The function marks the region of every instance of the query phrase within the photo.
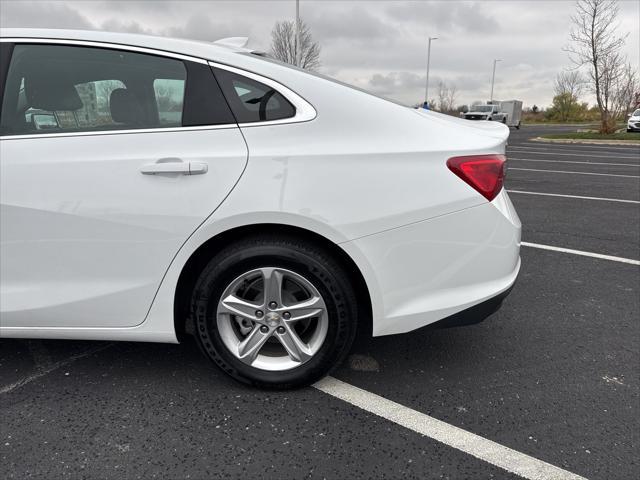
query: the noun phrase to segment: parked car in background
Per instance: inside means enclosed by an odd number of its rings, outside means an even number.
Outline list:
[[[627,122],[627,132],[636,132],[640,131],[640,109],[637,109],[631,114],[630,115]]]
[[[462,113],[462,117],[467,120],[477,120],[496,121],[506,123],[506,115],[501,112],[499,104],[478,104],[470,107],[469,111]]]
[[[468,120],[480,120],[500,122],[509,126],[519,129],[521,125],[522,101],[516,100],[510,100],[508,101],[494,101],[484,104],[472,105],[468,111],[459,113],[461,117]]]
[[[358,329],[376,336],[408,332],[427,325],[457,325],[478,322],[497,309],[515,281],[520,268],[520,221],[503,186],[508,128],[498,123],[473,123],[431,112],[413,110],[337,82],[253,54],[244,48],[160,37],[85,31],[9,29],[0,31],[2,107],[0,118],[0,337],[177,342],[191,334],[210,360],[234,378],[252,385],[285,388],[310,384],[337,366],[346,356]],[[38,111],[55,117],[44,129]]]

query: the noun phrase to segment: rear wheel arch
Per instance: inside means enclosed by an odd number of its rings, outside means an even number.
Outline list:
[[[220,248],[250,237],[256,237],[268,235],[280,236],[303,241],[327,251],[348,273],[357,296],[358,306],[358,325],[359,334],[371,336],[372,330],[372,304],[369,289],[362,273],[355,261],[340,246],[323,236],[304,228],[283,224],[268,223],[266,224],[255,224],[232,228],[216,235],[205,242],[193,252],[183,267],[178,280],[174,295],[174,326],[177,337],[181,342],[191,333],[193,327],[190,323],[190,304],[191,294],[198,277],[211,258]]]

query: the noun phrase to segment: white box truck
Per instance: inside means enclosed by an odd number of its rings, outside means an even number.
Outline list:
[[[505,114],[506,124],[511,127],[516,127],[514,128],[519,129],[521,124],[522,106],[523,105],[522,101],[516,100],[509,100],[505,101],[500,101],[500,109],[501,113]]]
[[[516,100],[510,100],[506,101],[492,101],[482,105],[474,105],[465,113],[460,112],[462,117],[469,120],[478,120],[495,121],[503,123],[511,127],[520,128],[522,108],[522,101]]]

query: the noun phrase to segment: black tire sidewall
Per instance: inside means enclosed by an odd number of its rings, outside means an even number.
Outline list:
[[[247,244],[221,252],[208,263],[197,281],[192,303],[197,340],[205,353],[223,370],[240,381],[258,386],[277,388],[291,388],[306,385],[319,379],[340,363],[348,351],[355,335],[356,325],[355,298],[347,276],[338,264],[318,250],[274,242],[270,244]],[[249,366],[239,360],[227,349],[218,332],[216,316],[218,303],[222,294],[229,284],[244,273],[262,267],[278,267],[297,273],[312,283],[322,296],[326,305],[329,323],[326,337],[319,351],[307,362],[293,369],[285,371],[266,371]]]

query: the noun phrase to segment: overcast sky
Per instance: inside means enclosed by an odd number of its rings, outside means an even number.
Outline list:
[[[496,74],[495,99],[523,99],[526,106],[545,106],[551,102],[554,75],[571,64],[561,48],[567,43],[570,18],[575,8],[574,0],[395,1],[301,0],[301,15],[322,47],[322,73],[408,104],[420,103],[424,96],[427,36],[439,36],[432,46],[430,98],[435,96],[437,82],[441,80],[457,85],[459,104],[488,99],[493,58],[501,58]],[[0,26],[5,27],[37,27],[94,29],[167,35],[211,41],[226,36],[249,36],[251,47],[264,50],[269,48],[271,30],[275,22],[295,17],[295,0],[217,1],[30,1],[0,0]],[[619,32],[629,33],[625,50],[632,64],[638,68],[640,61],[640,0],[620,0]]]

